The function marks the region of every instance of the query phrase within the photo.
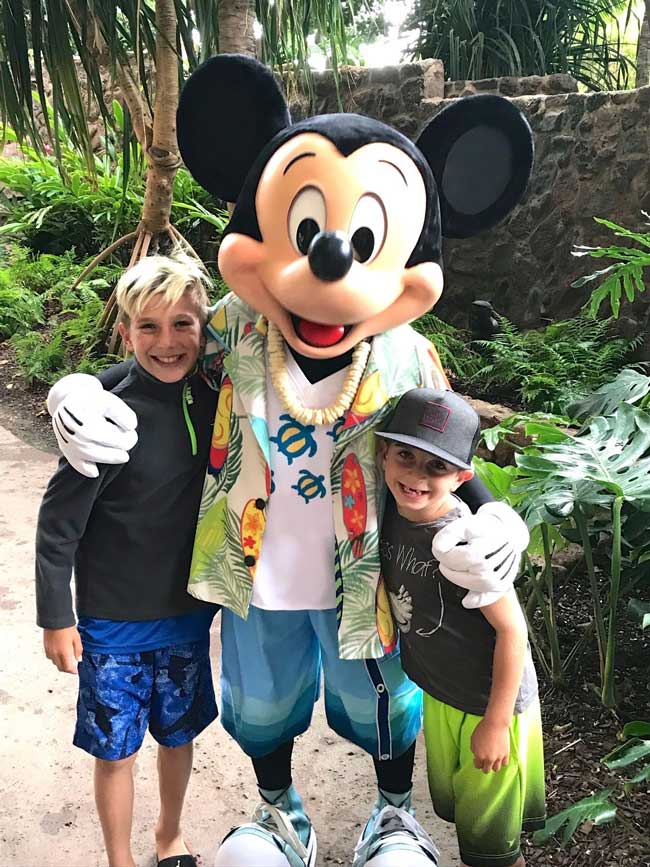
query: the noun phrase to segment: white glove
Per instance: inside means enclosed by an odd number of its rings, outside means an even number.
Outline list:
[[[451,522],[436,534],[432,543],[432,553],[439,562],[441,573],[451,582],[470,591],[461,602],[465,608],[476,608],[491,604],[510,590],[517,575],[521,556],[529,541],[529,534],[525,523],[510,506],[502,502],[492,502],[482,505],[474,515]]]
[[[57,382],[48,392],[47,407],[52,419],[53,428],[60,449],[73,468],[82,475],[92,478],[99,476],[96,463],[119,464],[129,460],[128,451],[137,443],[137,416],[120,398],[104,390],[98,379],[87,374],[70,374]]]

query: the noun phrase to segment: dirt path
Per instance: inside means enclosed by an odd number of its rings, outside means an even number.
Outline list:
[[[42,655],[40,630],[34,625],[33,578],[33,543],[36,515],[41,495],[55,465],[55,457],[22,442],[0,426],[0,608],[1,614],[0,681],[0,760],[3,771],[0,786],[0,861],[21,867],[104,867],[100,832],[94,812],[91,779],[91,758],[71,745],[77,684],[72,676],[60,674]],[[374,797],[371,761],[360,751],[328,730],[320,704],[313,727],[296,745],[295,776],[319,836],[319,865],[347,864]],[[257,802],[252,767],[218,723],[213,725],[197,741],[195,766],[186,808],[186,832],[204,867],[210,867],[217,843],[233,823],[248,819]],[[136,766],[136,804],[134,826],[134,851],[139,867],[154,865],[152,835],[157,805],[154,744],[148,737]],[[428,801],[423,761],[416,768],[415,798],[420,819],[442,849],[441,867],[459,865],[453,829],[433,817]],[[219,644],[217,631],[213,636],[214,671],[218,672]]]

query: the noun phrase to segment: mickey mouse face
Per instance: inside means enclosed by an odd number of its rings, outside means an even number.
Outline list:
[[[441,235],[467,238],[506,216],[523,195],[532,164],[532,143],[529,126],[518,110],[501,97],[483,96],[455,101],[428,125],[415,145],[392,128],[371,119],[354,115],[329,115],[312,118],[292,127],[284,99],[270,71],[250,58],[222,55],[207,62],[190,77],[181,96],[177,121],[179,145],[186,165],[200,184],[222,199],[237,202],[219,253],[219,266],[228,288],[278,326],[287,342],[300,353],[315,358],[337,357],[363,339],[414,319],[436,303],[442,290]]]
[[[408,155],[394,146],[380,142],[370,143],[345,156],[323,135],[307,132],[290,139],[276,150],[262,171],[254,201],[261,241],[234,232],[223,241],[218,262],[225,280],[246,302],[277,324],[286,340],[301,353],[319,358],[342,353],[368,335],[379,333],[433,306],[442,290],[442,274],[438,265],[406,269],[406,262],[421,233],[426,213],[426,191],[422,175]]]

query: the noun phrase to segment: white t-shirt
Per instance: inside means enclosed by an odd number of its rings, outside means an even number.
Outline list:
[[[287,410],[281,405],[267,371],[267,421],[270,435],[272,480],[260,559],[257,566],[253,588],[252,605],[269,610],[323,610],[335,607],[334,551],[335,538],[330,479],[330,466],[333,446],[332,425],[303,425],[292,418]],[[322,408],[332,403],[340,394],[347,371],[347,367],[314,384],[310,383],[288,350],[286,354],[287,371],[298,402],[308,408]]]

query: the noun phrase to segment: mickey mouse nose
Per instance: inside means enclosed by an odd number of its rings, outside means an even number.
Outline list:
[[[353,250],[347,235],[340,231],[324,231],[317,234],[313,239],[308,250],[308,258],[311,269],[315,276],[322,280],[332,282],[340,279],[347,274],[353,263]]]

